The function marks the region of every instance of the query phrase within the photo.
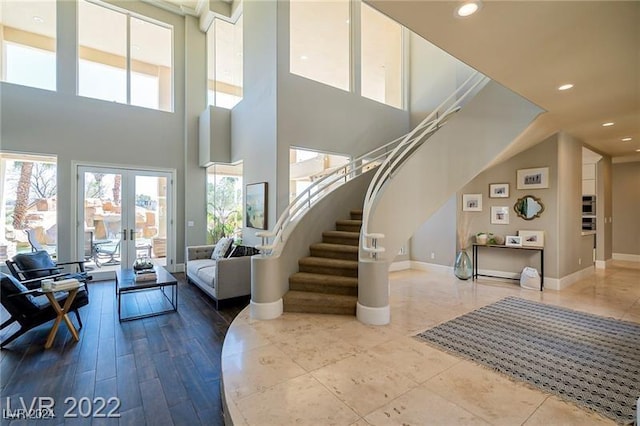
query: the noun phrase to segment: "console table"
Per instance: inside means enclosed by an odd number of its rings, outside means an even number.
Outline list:
[[[544,248],[541,247],[515,246],[481,244],[475,244],[474,242],[472,256],[473,268],[473,280],[476,280],[478,276],[515,280],[519,280],[519,278],[515,278],[484,274],[480,274],[478,271],[478,262],[479,254],[478,248],[481,247],[495,249],[521,250],[534,251],[540,252],[540,291],[543,291],[544,279]]]

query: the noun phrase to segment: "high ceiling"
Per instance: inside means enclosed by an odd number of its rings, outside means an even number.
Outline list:
[[[367,2],[464,62],[547,110],[522,137],[524,144],[533,144],[562,129],[600,152],[613,156],[640,159],[640,108],[640,1],[486,1],[479,12],[467,18],[454,17],[454,10],[460,1],[437,1],[367,0]],[[575,88],[562,92],[556,89],[564,83],[573,83]],[[614,126],[602,127],[604,122],[614,122]],[[629,137],[633,140],[625,142],[620,139]]]
[[[454,9],[461,1],[364,0],[457,58],[547,110],[520,138],[519,145],[522,150],[561,130],[579,139],[598,152],[620,158],[640,160],[640,110],[640,1],[485,1],[481,10],[469,18],[454,17]],[[199,0],[147,0],[147,1],[178,4],[194,11]],[[556,89],[565,82],[575,84],[574,88],[563,92]],[[614,126],[602,127],[604,122],[614,122]],[[620,140],[631,137],[631,141]]]

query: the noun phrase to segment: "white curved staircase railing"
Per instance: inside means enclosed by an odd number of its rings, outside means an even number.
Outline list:
[[[405,136],[385,158],[384,162],[379,166],[368,189],[364,200],[361,245],[362,250],[370,255],[373,259],[377,259],[379,253],[385,253],[385,248],[379,244],[379,240],[385,238],[384,234],[373,232],[369,229],[370,216],[375,202],[385,184],[419,146],[423,143],[454,113],[460,110],[461,106],[468,100],[474,92],[482,88],[490,79],[477,71],[470,76],[467,80],[413,130]]]
[[[460,110],[460,106],[481,83],[489,80],[481,74],[477,73],[472,76],[457,90],[424,120],[409,133],[396,139],[352,160],[348,164],[333,169],[320,179],[314,182],[293,200],[284,210],[272,230],[259,232],[255,234],[263,240],[257,247],[265,256],[276,256],[281,253],[288,236],[297,220],[320,200],[329,193],[338,187],[365,172],[376,167],[385,166],[384,172],[390,169],[390,173],[376,173],[377,178],[380,174],[385,180],[389,177],[392,170],[408,157],[411,152],[423,142],[450,118],[452,114]],[[376,246],[378,239],[383,238],[383,234],[376,234],[368,233],[367,238],[372,241],[373,247],[365,249],[375,254],[385,249]],[[365,202],[365,210],[367,205],[367,201],[377,194],[384,181],[377,186],[375,193],[371,193],[371,184]],[[459,93],[463,93],[454,104],[445,108]],[[384,165],[394,164],[392,168]],[[369,229],[363,226],[363,230]]]

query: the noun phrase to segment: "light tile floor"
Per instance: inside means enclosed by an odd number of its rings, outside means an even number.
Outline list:
[[[482,367],[433,348],[412,338],[418,332],[510,295],[596,314],[640,323],[640,263],[614,262],[611,268],[602,270],[562,291],[546,290],[542,292],[521,289],[514,283],[486,279],[476,282],[456,280],[450,273],[409,271],[390,273],[392,324],[385,326],[367,326],[348,316],[285,314],[275,320],[260,321],[249,319],[248,307],[235,319],[226,336],[222,353],[222,372],[227,410],[235,425],[466,425],[584,425],[615,424],[609,420]]]

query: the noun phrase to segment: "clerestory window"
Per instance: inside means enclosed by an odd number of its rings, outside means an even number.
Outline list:
[[[173,111],[173,28],[169,25],[153,21],[107,4],[83,0],[78,3],[78,94],[82,96],[166,111]]]
[[[39,1],[0,1],[0,57],[1,79],[5,82],[49,90],[56,90],[56,0],[41,0]]]

